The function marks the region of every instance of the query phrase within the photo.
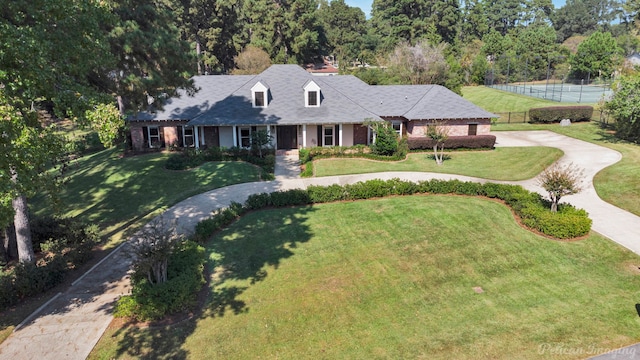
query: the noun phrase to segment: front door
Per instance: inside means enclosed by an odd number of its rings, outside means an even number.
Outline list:
[[[277,149],[297,149],[297,125],[291,126],[277,126]]]

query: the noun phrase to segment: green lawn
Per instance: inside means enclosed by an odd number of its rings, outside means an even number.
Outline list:
[[[253,212],[217,235],[208,245],[212,275],[209,302],[202,314],[177,325],[143,329],[128,327],[108,330],[91,355],[91,359],[133,358],[188,359],[367,359],[374,358],[485,359],[584,358],[590,349],[619,347],[640,341],[640,321],[634,307],[640,286],[639,257],[594,233],[582,241],[560,242],[540,237],[519,227],[507,206],[479,198],[448,196],[410,196]],[[584,351],[552,356],[547,346]]]
[[[501,124],[492,126],[492,131],[511,130],[550,130],[568,136],[610,148],[620,152],[623,157],[621,161],[599,172],[594,179],[594,186],[599,196],[604,200],[621,208],[640,216],[640,181],[638,181],[640,174],[640,145],[619,140],[613,136],[611,131],[602,128],[595,122],[588,123],[575,123],[567,127],[562,127],[557,124],[544,125],[540,124]]]
[[[560,103],[548,100],[520,95],[483,86],[467,86],[462,88],[462,93],[464,98],[490,112],[522,112],[529,111],[529,108],[551,106],[558,106]]]
[[[116,149],[110,149],[79,159],[71,164],[68,182],[60,194],[63,204],[62,212],[70,216],[77,216],[89,222],[98,224],[102,230],[102,235],[116,241],[128,234],[122,232],[132,225],[134,229],[148,221],[150,214],[157,214],[174,204],[191,196],[213,189],[234,184],[260,180],[260,172],[258,168],[248,163],[236,162],[210,162],[190,171],[170,171],[163,168],[169,153],[158,153],[122,158]],[[37,206],[37,214],[50,213],[51,209],[47,207]],[[36,199],[36,205],[42,204],[44,199]]]
[[[448,152],[449,159],[445,160],[442,166],[438,166],[428,153],[411,153],[406,160],[395,162],[374,161],[365,159],[351,159],[339,158],[318,160],[314,162],[315,176],[324,176],[393,171],[410,171],[443,173],[464,175],[496,180],[520,180],[532,178],[561,157],[563,153],[559,149],[544,147],[525,147],[521,148],[498,148],[492,151]]]

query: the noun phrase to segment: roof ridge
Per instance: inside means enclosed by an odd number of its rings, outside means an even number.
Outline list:
[[[408,110],[403,113],[403,117],[407,118],[406,117],[406,114],[413,110],[431,91],[439,85],[432,84],[428,84],[433,86],[429,86],[427,91],[411,106]],[[423,84],[421,85],[426,85],[424,84]]]

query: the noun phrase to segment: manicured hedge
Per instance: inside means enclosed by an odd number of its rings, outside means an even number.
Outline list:
[[[573,122],[586,121],[590,121],[593,114],[593,106],[552,106],[554,107],[534,108],[529,109],[529,123],[550,123],[559,122],[564,119],[569,119]]]
[[[273,149],[269,149],[263,150],[265,154],[263,158],[255,155],[248,149],[244,149],[236,147],[227,148],[215,147],[211,147],[206,149],[187,149],[170,155],[165,164],[165,168],[169,170],[185,170],[199,166],[206,162],[213,161],[244,161],[259,166],[262,170],[261,178],[265,180],[272,180],[275,166],[275,153]]]
[[[454,136],[450,137],[445,141],[444,146],[445,149],[458,149],[462,148],[473,149],[493,149],[497,138],[493,135],[477,135],[475,136]],[[410,137],[408,140],[408,145],[410,150],[415,150],[419,149],[432,150],[435,143],[435,141],[426,137]]]
[[[527,190],[517,185],[512,185],[489,183],[464,182],[457,180],[446,181],[434,179],[415,183],[398,179],[390,180],[371,180],[354,184],[322,186],[309,186],[305,191],[300,189],[251,195],[243,206],[235,203],[228,208],[214,213],[211,217],[200,222],[196,228],[196,238],[200,241],[205,241],[212,236],[214,232],[226,226],[247,211],[271,207],[296,206],[317,203],[376,198],[395,195],[430,194],[453,194],[473,196],[481,196],[503,200],[522,220],[523,224],[544,234],[556,238],[563,239],[579,237],[589,233],[591,226],[591,221],[585,211],[566,204],[561,204],[558,213],[550,212],[550,204],[538,194]]]

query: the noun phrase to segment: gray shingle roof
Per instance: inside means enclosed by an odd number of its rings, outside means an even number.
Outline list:
[[[273,65],[259,75],[232,75],[198,76],[194,77],[194,84],[199,91],[192,97],[181,91],[180,96],[169,100],[161,111],[140,113],[130,119],[131,121],[174,120],[189,120],[189,125],[226,125],[359,123],[368,119],[379,119],[383,117],[404,117],[410,120],[429,119],[491,118],[496,116],[476,106],[442,86],[434,85],[403,85],[371,86],[352,76],[315,77],[296,65]],[[267,108],[252,108],[251,89],[259,80],[269,88],[269,101]],[[305,107],[303,86],[313,80],[321,89],[321,107]]]

